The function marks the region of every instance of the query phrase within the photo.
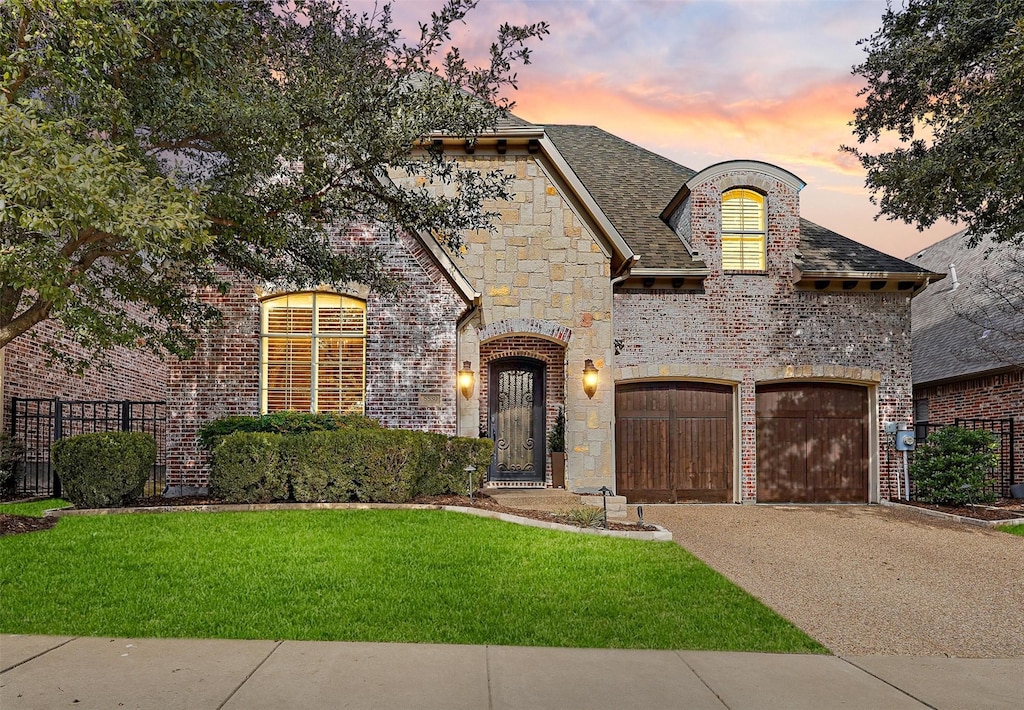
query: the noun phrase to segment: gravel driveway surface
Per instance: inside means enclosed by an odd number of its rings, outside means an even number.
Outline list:
[[[679,544],[805,630],[837,655],[901,655],[971,657],[1024,657],[1024,538],[1005,533],[939,520],[878,506],[644,505],[645,519],[667,527]]]

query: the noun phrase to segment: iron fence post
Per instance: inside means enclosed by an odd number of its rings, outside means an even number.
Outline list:
[[[54,442],[59,441],[63,436],[63,405],[60,398],[54,398],[53,402],[54,410]],[[51,444],[50,460],[46,463],[51,474],[52,490],[52,495],[56,498],[61,498],[62,492],[61,481],[54,468],[52,462],[52,446]]]

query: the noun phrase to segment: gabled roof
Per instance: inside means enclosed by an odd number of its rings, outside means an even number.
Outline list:
[[[911,311],[914,385],[960,379],[991,371],[1007,370],[1024,364],[1024,246],[997,245],[986,237],[974,249],[965,246],[965,231],[961,231],[909,257],[908,262],[935,271],[950,271],[949,277],[931,286],[913,300]]]
[[[683,184],[696,173],[690,169],[593,126],[565,125],[549,125],[544,128],[549,138],[631,249],[641,257],[638,266],[646,267],[685,269],[701,269],[704,263],[691,257],[688,249],[671,228],[658,216]]]
[[[928,275],[931,270],[876,250],[803,218],[800,218],[800,253],[799,266],[803,272],[839,273],[916,274]]]

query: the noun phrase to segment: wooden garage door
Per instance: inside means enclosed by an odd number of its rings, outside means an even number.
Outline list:
[[[862,386],[819,383],[761,385],[756,392],[757,425],[757,502],[802,502],[819,503],[868,501],[868,390]]]
[[[725,385],[677,382],[618,385],[616,389],[616,472],[617,492],[631,502],[728,501],[732,499],[733,456],[732,387]]]

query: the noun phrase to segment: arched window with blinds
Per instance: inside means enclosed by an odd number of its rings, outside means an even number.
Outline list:
[[[740,188],[727,191],[722,195],[722,271],[752,271],[763,272],[766,267],[766,234],[765,197],[754,190]]]
[[[332,293],[306,292],[288,294],[263,300],[261,310],[261,410],[265,413],[288,410],[321,412],[364,413],[366,317],[364,301]]]

